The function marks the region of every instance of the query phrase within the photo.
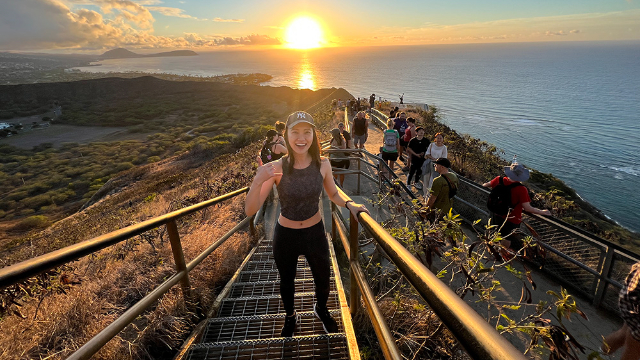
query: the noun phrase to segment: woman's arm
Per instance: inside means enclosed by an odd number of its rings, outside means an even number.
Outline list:
[[[329,199],[337,205],[349,209],[354,216],[363,211],[369,213],[368,209],[364,205],[355,203],[341,190],[335,184],[330,163],[327,158],[322,158],[321,167],[321,173],[323,177],[323,185],[325,190],[328,195]]]
[[[446,145],[442,145],[444,146],[444,148],[442,156],[444,158],[448,158],[448,151]]]
[[[527,202],[522,204],[523,208],[524,211],[530,213],[542,215],[551,215],[551,212],[548,210],[541,210],[531,206],[529,202]]]
[[[277,178],[282,177],[282,162],[280,161],[271,162],[258,167],[257,171],[245,200],[245,213],[248,217],[254,215],[260,208],[264,202]]]
[[[276,154],[287,154],[288,152],[286,147],[278,143],[276,143],[273,147],[273,152]]]

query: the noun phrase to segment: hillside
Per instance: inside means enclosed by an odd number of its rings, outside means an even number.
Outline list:
[[[110,59],[133,58],[156,57],[186,56],[195,56],[199,55],[195,52],[190,50],[180,50],[150,54],[138,54],[123,48],[118,48],[107,51],[98,57],[101,59]]]

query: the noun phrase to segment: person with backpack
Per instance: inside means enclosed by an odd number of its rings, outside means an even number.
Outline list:
[[[506,248],[510,248],[517,252],[523,247],[522,236],[515,230],[518,230],[522,221],[522,211],[534,214],[547,215],[551,215],[550,210],[540,210],[530,205],[531,200],[527,189],[521,182],[529,179],[529,170],[514,160],[513,164],[504,167],[505,176],[497,176],[489,182],[484,183],[483,186],[492,189],[488,199],[487,206],[491,214],[491,225],[498,225],[498,230],[502,238],[501,245]]]
[[[328,159],[320,156],[320,148],[314,121],[311,115],[303,111],[297,111],[288,116],[285,137],[288,155],[277,161],[270,162],[257,168],[256,173],[245,199],[245,214],[250,217],[257,213],[275,184],[277,189],[280,206],[280,214],[275,224],[273,235],[273,257],[278,270],[280,281],[279,287],[282,305],[286,314],[280,337],[292,337],[298,330],[299,316],[296,312],[296,278],[298,259],[300,255],[304,255],[310,267],[315,286],[315,302],[312,310],[320,320],[326,333],[336,333],[340,328],[326,306],[330,296],[331,260],[328,240],[326,234],[319,205],[323,189],[331,201],[337,205],[348,209],[356,218],[360,212],[370,213],[366,207],[353,201],[336,186],[332,173],[331,165]]]
[[[447,147],[444,143],[444,135],[439,132],[434,135],[434,141],[430,143],[430,144],[426,152],[425,157],[431,163],[439,158],[448,158],[448,152]],[[433,164],[430,164],[424,173],[425,177],[424,181],[425,189],[425,195],[429,194],[429,189],[431,188],[433,180],[439,175],[435,170]]]
[[[356,148],[364,149],[364,145],[367,139],[368,135],[368,128],[369,124],[364,112],[360,111],[353,120],[352,133],[352,137],[355,149]]]
[[[259,158],[261,163],[260,165],[275,161],[281,158],[287,154],[287,148],[282,144],[278,141],[279,135],[276,130],[271,129],[267,131],[266,138],[261,149]]]
[[[285,146],[286,148],[284,137],[285,125],[284,123],[280,121],[276,121],[275,126],[275,130],[276,130],[278,134],[278,138],[277,142],[283,146]]]
[[[394,172],[394,165],[398,158],[398,154],[400,150],[399,137],[399,133],[393,128],[394,124],[393,120],[389,119],[387,122],[387,129],[383,133],[383,145],[381,148],[381,157],[390,168]],[[382,172],[385,172],[385,169],[381,169]],[[387,174],[388,177],[392,174]]]
[[[417,135],[416,128],[416,120],[410,116],[407,120],[407,128],[406,128],[402,138],[401,145],[403,148],[403,150],[407,150],[408,156],[407,154],[407,159],[406,166],[401,171],[409,171],[411,167],[412,158],[414,158],[408,150],[408,145],[411,140]]]
[[[414,173],[415,175],[415,180],[414,185],[418,190],[422,190],[423,186],[420,180],[422,173],[422,166],[425,160],[425,153],[430,143],[428,139],[424,137],[425,131],[422,127],[415,128],[416,135],[408,143],[407,152],[411,158],[409,173],[407,179],[407,187],[410,187]]]
[[[426,207],[435,212],[432,216],[432,221],[436,218],[441,218],[451,210],[453,197],[457,194],[459,183],[457,176],[453,173],[449,171],[451,164],[447,158],[439,158],[433,161],[435,171],[440,175],[434,179],[429,196],[426,202]]]
[[[639,309],[640,299],[640,262],[637,262],[631,266],[631,270],[627,276],[623,288],[619,291],[618,302],[619,308],[623,323],[622,327],[616,331],[604,337],[604,342],[601,347],[601,351],[606,355],[611,355],[621,348],[623,348],[620,360],[635,360],[640,359],[640,313]]]
[[[402,156],[404,148],[403,147],[407,145],[405,143],[403,146],[403,139],[405,132],[405,131],[408,126],[406,119],[407,117],[405,112],[400,112],[397,117],[393,119],[394,123],[393,129],[395,129],[398,133],[402,135],[400,139],[400,147],[398,155],[399,159],[402,160]]]

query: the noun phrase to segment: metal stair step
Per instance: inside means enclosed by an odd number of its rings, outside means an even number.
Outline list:
[[[249,271],[260,270],[278,270],[275,263],[272,258],[271,260],[255,261],[250,260],[245,266],[243,270]],[[304,267],[308,267],[308,263],[304,257],[300,257],[297,264],[298,268]]]
[[[235,283],[232,287],[229,297],[233,298],[250,297],[265,296],[278,295],[280,290],[280,281],[265,281],[263,282],[241,282]],[[315,291],[315,285],[313,279],[296,279],[295,284],[295,293],[306,293]],[[331,291],[336,291],[335,281],[331,281]]]
[[[246,270],[241,272],[238,281],[244,282],[261,281],[279,281],[279,274],[277,270]],[[312,275],[311,271],[309,267],[304,267],[302,268],[298,267],[296,275],[296,279],[312,279]],[[333,278],[333,271],[332,276]]]
[[[198,360],[229,359],[249,360],[260,359],[349,359],[346,335],[342,334],[324,334],[320,335],[304,336],[288,338],[276,338],[261,340],[252,340],[216,343],[205,343],[193,345],[190,349],[186,359]]]
[[[241,298],[229,298],[223,299],[222,303],[218,312],[218,317],[254,316],[254,315],[275,314],[284,313],[284,309],[279,295],[271,296],[249,297]],[[313,311],[313,306],[315,302],[315,293],[295,293],[294,303],[296,310],[302,312],[306,312]],[[339,308],[339,301],[337,292],[331,292],[328,300],[327,307],[331,310]]]
[[[267,315],[236,317],[215,318],[208,320],[201,342],[208,343],[236,341],[274,338],[280,336],[280,332],[284,323],[285,314],[273,314]],[[313,312],[298,312],[300,318],[295,335],[298,336],[321,335],[325,333],[321,321],[317,318]],[[332,310],[332,315],[339,325],[340,331],[343,331],[341,319],[339,310]]]

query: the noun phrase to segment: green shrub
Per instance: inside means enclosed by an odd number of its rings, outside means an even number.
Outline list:
[[[20,217],[21,216],[25,216],[30,215],[36,212],[35,211],[34,209],[24,209],[19,212]]]
[[[158,156],[151,156],[147,158],[148,163],[151,163],[160,161],[162,159]]]
[[[23,231],[32,229],[43,228],[49,225],[50,223],[49,219],[43,215],[34,215],[36,216],[31,216],[24,219],[15,226],[14,229]]]

